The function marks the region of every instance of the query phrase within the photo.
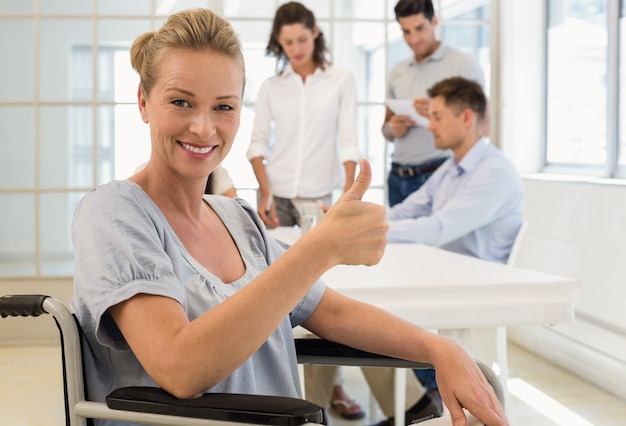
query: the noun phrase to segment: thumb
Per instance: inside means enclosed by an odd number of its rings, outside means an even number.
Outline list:
[[[342,198],[346,200],[360,200],[370,185],[372,175],[371,170],[371,166],[368,160],[361,158],[359,161],[359,173],[357,177],[352,185],[344,194]]]

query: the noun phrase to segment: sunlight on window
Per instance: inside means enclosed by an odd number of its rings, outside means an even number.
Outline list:
[[[148,126],[141,120],[136,98],[139,78],[135,71],[129,66],[130,62],[129,50],[124,49],[116,52],[114,56],[113,74],[115,99],[116,103],[113,122],[109,124],[114,130],[115,152],[115,179],[125,179],[134,174],[138,166],[149,159],[151,146]]]
[[[35,6],[17,9],[0,0],[0,35],[8,35],[11,42],[0,46],[0,51],[12,59],[19,50],[23,72],[0,70],[10,84],[1,91],[0,124],[3,140],[15,139],[21,141],[15,155],[5,149],[0,156],[0,206],[0,217],[9,225],[14,211],[23,226],[6,226],[0,230],[0,275],[63,275],[71,273],[70,225],[76,200],[94,186],[131,176],[137,167],[148,160],[151,150],[149,128],[141,119],[137,106],[138,76],[130,65],[129,49],[136,36],[158,26],[173,12],[192,7],[209,7],[227,16],[242,41],[246,66],[246,84],[240,128],[231,153],[224,162],[235,183],[239,195],[255,206],[257,183],[245,153],[250,142],[257,92],[265,79],[275,74],[275,59],[264,55],[274,10],[284,0],[147,0],[136,2],[113,2],[81,1],[86,5],[71,13],[62,2],[32,2]],[[319,18],[318,25],[324,30],[334,65],[352,70],[357,85],[359,145],[362,152],[372,163],[373,183],[363,199],[379,203],[385,200],[385,184],[391,146],[381,135],[380,128],[385,112],[384,102],[387,70],[411,55],[392,12],[396,0],[383,1],[361,0],[305,0]],[[489,58],[489,23],[486,12],[490,0],[437,0],[436,4],[446,21],[466,20],[445,30],[450,44],[463,43],[482,58]],[[34,226],[40,205],[49,209],[41,226]],[[42,195],[52,189],[55,196]],[[488,76],[488,63],[482,63]],[[57,269],[58,259],[65,263]],[[45,19],[38,19],[43,9]],[[11,210],[3,207],[12,202]]]
[[[136,103],[137,99],[137,93],[139,81],[139,75],[131,68],[130,51],[125,48],[121,48],[113,54],[113,77],[114,85],[113,89],[114,93],[114,101],[117,103]],[[105,70],[109,72],[111,70]]]
[[[606,107],[607,39],[606,0],[587,0],[569,1],[560,0],[550,3],[549,14],[547,104],[548,109],[546,161],[550,164],[583,164],[601,166],[606,162],[606,127],[607,111]],[[573,91],[571,87],[576,87],[584,81],[584,86],[578,91]]]
[[[160,16],[164,16],[170,14],[174,10],[174,6],[176,2],[176,0],[162,0],[157,2],[156,14]]]
[[[622,8],[621,17],[619,21],[620,30],[619,31],[620,38],[619,43],[620,50],[619,55],[620,64],[619,65],[619,102],[618,100],[619,108],[618,114],[619,120],[618,126],[619,136],[619,164],[626,167],[626,2],[622,2]],[[624,176],[623,171],[621,176]]]
[[[521,379],[514,378],[508,380],[508,387],[511,394],[524,402],[543,415],[559,425],[576,426],[594,426],[594,424],[586,420],[529,384]]]

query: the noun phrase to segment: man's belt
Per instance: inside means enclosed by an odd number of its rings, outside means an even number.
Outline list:
[[[423,165],[407,166],[392,164],[391,172],[401,177],[413,177],[422,174],[434,172],[446,159],[442,159],[441,161],[434,161]]]

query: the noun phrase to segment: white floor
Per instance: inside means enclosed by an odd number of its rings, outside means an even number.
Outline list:
[[[564,370],[536,356],[513,344],[508,344],[510,377],[509,386],[513,395],[513,405],[517,426],[626,426],[626,402],[586,382]],[[361,404],[362,408],[369,408],[369,393],[360,371],[356,368],[344,368],[345,386],[350,396]],[[332,426],[362,426],[370,423],[380,417],[380,410],[375,411],[373,419],[368,414],[363,420],[353,421],[344,420],[331,410]]]
[[[626,425],[626,402],[611,395],[514,345],[509,345],[510,372],[511,380],[509,384],[514,394],[513,402],[518,426],[615,426]],[[57,347],[0,347],[0,426],[55,426],[64,424],[62,381],[60,365],[60,353]],[[369,410],[369,392],[358,368],[344,368],[345,385],[350,395]],[[379,418],[378,409],[373,418],[366,416],[364,420],[346,421],[330,412],[333,426],[362,426]]]

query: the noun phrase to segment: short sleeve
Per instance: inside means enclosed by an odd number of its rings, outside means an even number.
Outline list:
[[[164,220],[160,220],[160,213],[146,195],[145,199],[135,196],[131,186],[122,186],[120,191],[114,189],[120,182],[97,188],[83,199],[76,210],[72,227],[72,236],[75,254],[74,297],[80,308],[88,311],[83,314],[93,318],[96,335],[101,343],[117,348],[126,348],[121,335],[107,314],[109,308],[140,293],[162,295],[184,303],[184,298],[170,258],[166,253],[167,249],[172,250],[176,244],[164,229]]]

